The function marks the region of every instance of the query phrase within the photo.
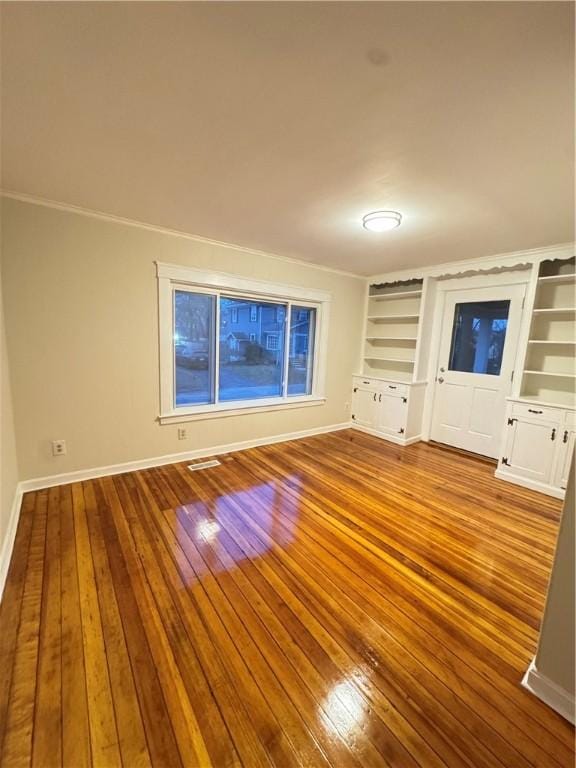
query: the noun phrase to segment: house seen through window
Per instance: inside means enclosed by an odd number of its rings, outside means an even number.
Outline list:
[[[175,407],[182,407],[227,402],[311,395],[312,389],[317,308],[301,306],[288,302],[248,300],[244,298],[183,290],[174,290],[174,326],[173,330]]]

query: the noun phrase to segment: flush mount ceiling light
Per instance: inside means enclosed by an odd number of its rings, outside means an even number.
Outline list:
[[[369,231],[380,232],[391,230],[400,226],[402,218],[402,216],[399,212],[386,210],[376,211],[367,214],[362,218],[363,227]]]

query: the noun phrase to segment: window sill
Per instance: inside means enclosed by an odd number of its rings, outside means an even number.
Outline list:
[[[245,405],[240,405],[236,402],[228,404],[220,404],[213,406],[200,406],[193,411],[175,411],[158,416],[159,424],[174,424],[184,422],[227,417],[238,415],[315,406],[322,405],[326,402],[326,397],[309,396],[298,398],[292,398],[272,403],[262,403],[255,405],[253,401]]]

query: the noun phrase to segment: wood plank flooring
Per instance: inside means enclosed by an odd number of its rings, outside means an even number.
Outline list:
[[[394,767],[470,766],[475,767],[573,766],[573,728],[518,685],[534,652],[562,505],[550,498],[494,479],[492,464],[421,443],[404,449],[357,432],[347,431],[221,456],[222,466],[193,473],[182,463],[26,494],[0,616],[0,762],[3,767],[215,766]]]

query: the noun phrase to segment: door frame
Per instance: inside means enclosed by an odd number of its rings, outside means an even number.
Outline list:
[[[530,268],[506,272],[436,280],[436,299],[434,308],[429,360],[428,362],[426,395],[423,412],[422,433],[422,439],[427,442],[431,439],[434,403],[436,390],[436,374],[438,369],[441,343],[442,339],[442,324],[448,292],[479,288],[499,288],[524,284],[526,288],[525,296],[520,318],[519,340],[514,360],[514,379],[510,394],[513,395],[522,372],[524,355],[523,348],[523,340],[528,332],[531,321],[531,313],[527,311],[531,302],[528,291],[532,278],[532,272]]]

